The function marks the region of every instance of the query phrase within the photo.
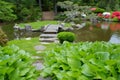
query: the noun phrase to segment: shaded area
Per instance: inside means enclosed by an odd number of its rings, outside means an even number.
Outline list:
[[[8,37],[9,40],[18,39],[29,37],[38,37],[40,34],[40,32],[36,32],[28,31],[20,30],[22,31],[15,31],[13,27],[14,25],[14,23],[10,23],[8,24],[4,24],[1,26],[3,31],[5,32]]]

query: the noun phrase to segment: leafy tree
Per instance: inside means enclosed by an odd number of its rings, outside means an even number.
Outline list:
[[[63,21],[67,21],[70,20],[68,21],[73,20],[77,17],[80,19],[80,17],[81,19],[83,15],[82,14],[88,15],[87,16],[91,14],[91,10],[89,9],[92,7],[88,6],[80,6],[77,4],[70,1],[66,1],[62,2],[58,2],[58,5],[62,8],[66,9],[66,11],[64,11],[64,14],[68,17]],[[93,17],[93,16],[92,15],[92,17]]]
[[[13,15],[13,9],[12,11],[13,5],[12,3],[11,5],[11,3],[0,0],[0,20],[3,21],[9,21],[17,19],[17,17],[14,13]]]
[[[13,9],[15,14],[17,15],[19,21],[20,20],[24,21],[33,20],[39,20],[37,19],[41,18],[41,12],[38,5],[37,4],[36,0],[4,0],[13,4],[14,4],[14,8]]]

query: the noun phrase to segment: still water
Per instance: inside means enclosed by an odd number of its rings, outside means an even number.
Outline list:
[[[107,22],[104,22],[100,23],[92,24],[88,26],[86,26],[80,29],[76,29],[73,31],[76,35],[76,40],[75,40],[76,42],[85,41],[93,41],[91,42],[98,41],[103,41],[115,43],[120,43],[120,23]],[[14,24],[10,23],[11,24],[6,24],[2,26],[3,31],[6,33],[9,39],[9,40],[18,39],[22,37],[24,38],[27,37],[39,37],[40,33],[41,32],[27,32],[23,33],[25,32],[19,33],[15,33],[13,28]]]
[[[23,31],[17,31],[13,28],[14,24],[12,23],[8,24],[3,24],[1,27],[2,29],[6,34],[9,40],[18,39],[30,37],[38,37],[40,34],[40,32],[36,32],[21,30]]]
[[[77,29],[73,31],[76,35],[77,36],[76,41],[76,42],[85,41],[94,41],[92,42],[97,41],[104,41],[114,43],[120,43],[120,23],[106,22],[100,22],[102,23],[98,23],[83,27],[82,29]]]

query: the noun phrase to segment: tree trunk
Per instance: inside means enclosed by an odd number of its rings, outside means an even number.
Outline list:
[[[39,0],[39,6],[41,11],[42,11],[42,7],[41,0]]]
[[[57,0],[53,0],[54,6],[54,12],[56,16],[57,13]]]

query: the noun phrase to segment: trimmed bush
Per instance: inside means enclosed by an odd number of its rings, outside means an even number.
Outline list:
[[[75,40],[75,34],[71,32],[62,32],[58,33],[57,39],[58,38],[61,44],[62,43],[65,41],[72,42]]]
[[[0,46],[4,46],[7,42],[8,40],[6,35],[0,28]]]
[[[96,8],[96,10],[92,11],[96,13],[101,13],[105,12],[105,10],[101,8]]]

